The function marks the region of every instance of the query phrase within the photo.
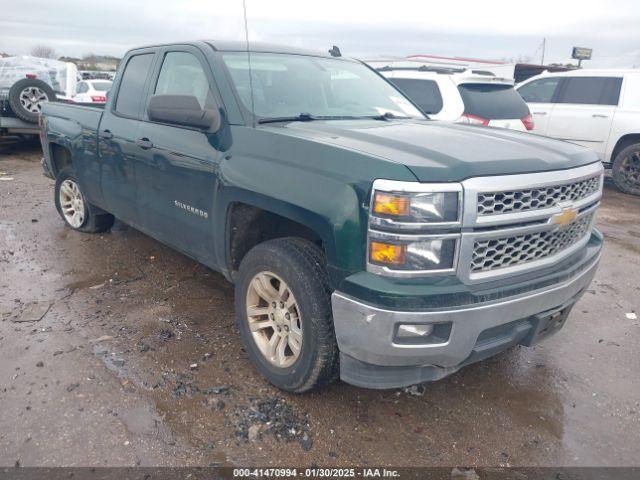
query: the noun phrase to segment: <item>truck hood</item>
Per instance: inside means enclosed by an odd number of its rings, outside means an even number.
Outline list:
[[[517,174],[573,168],[598,161],[597,155],[584,147],[527,133],[495,128],[430,121],[393,120],[389,121],[363,120],[335,120],[329,121],[295,122],[261,127],[284,134],[340,147],[402,164],[409,168],[420,182],[460,181],[470,177],[493,175]]]

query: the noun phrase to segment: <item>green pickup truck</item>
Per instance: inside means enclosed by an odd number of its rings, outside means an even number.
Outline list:
[[[55,179],[55,205],[68,226],[82,232],[108,231],[116,218],[220,272],[234,284],[238,328],[255,367],[275,386],[298,393],[338,380],[369,388],[393,388],[438,379],[515,345],[531,345],[562,328],[571,308],[587,288],[598,266],[603,237],[593,226],[602,194],[603,168],[595,153],[578,146],[525,133],[478,126],[447,124],[429,120],[402,93],[363,63],[342,57],[267,45],[205,41],[135,48],[124,57],[104,110],[56,103],[45,104],[41,118],[45,173]]]

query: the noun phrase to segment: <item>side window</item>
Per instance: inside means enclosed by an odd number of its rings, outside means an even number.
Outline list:
[[[421,110],[427,114],[437,114],[443,109],[443,101],[440,90],[435,80],[399,78],[388,79],[410,98],[413,102],[419,106]]]
[[[115,106],[115,111],[121,114],[129,116],[137,117],[139,112],[139,106],[143,93],[144,85],[150,69],[153,57],[153,53],[136,55],[130,58],[125,68],[120,85]]]
[[[560,81],[559,76],[554,78],[545,78],[534,81],[518,88],[518,92],[527,103],[551,103]]]
[[[567,77],[560,96],[557,103],[581,104],[604,105],[617,105],[619,97],[622,79],[614,77]]]
[[[78,84],[77,91],[78,94],[86,93],[88,91],[88,87],[86,83],[82,82]]]
[[[198,100],[201,108],[206,108],[210,107],[213,100],[210,92],[208,80],[202,66],[196,57],[190,53],[182,52],[168,52],[165,57],[160,72],[154,94],[163,94],[192,95]]]

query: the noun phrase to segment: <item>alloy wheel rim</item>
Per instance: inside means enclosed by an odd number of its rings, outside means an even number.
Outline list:
[[[636,187],[640,185],[640,150],[632,153],[625,158],[624,159],[621,164],[620,172],[624,182],[632,187]]]
[[[28,87],[22,90],[19,97],[22,107],[28,111],[32,113],[40,113],[42,108],[43,103],[49,100],[48,96],[43,90],[38,87],[32,87]]]
[[[273,365],[280,368],[286,368],[294,364],[300,355],[303,341],[302,320],[298,304],[291,290],[284,280],[272,272],[263,271],[255,275],[249,284],[246,299],[247,320],[253,339],[261,354]]]
[[[77,183],[69,179],[65,179],[60,186],[59,196],[60,204],[64,218],[73,228],[77,228],[81,227],[85,219],[85,206],[83,198]]]

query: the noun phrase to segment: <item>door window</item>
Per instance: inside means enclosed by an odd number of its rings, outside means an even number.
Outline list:
[[[564,84],[560,95],[558,99],[558,103],[580,104],[601,105],[617,105],[619,97],[622,79],[614,77],[567,77]]]
[[[154,94],[192,95],[198,100],[201,108],[210,108],[213,99],[210,93],[209,82],[201,64],[194,55],[184,52],[169,52],[166,55],[160,72]]]
[[[77,91],[78,94],[86,93],[88,90],[88,86],[86,83],[82,82],[78,84]]]
[[[438,86],[435,80],[401,78],[390,78],[389,80],[401,90],[416,104],[427,114],[437,114],[443,109],[443,100]]]
[[[143,95],[144,86],[150,69],[153,57],[152,53],[148,54],[144,54],[136,55],[130,58],[126,66],[120,85],[115,107],[115,111],[126,116],[138,117],[140,101]]]
[[[555,77],[557,78],[545,78],[533,81],[519,88],[518,92],[527,103],[551,103],[561,78]]]

